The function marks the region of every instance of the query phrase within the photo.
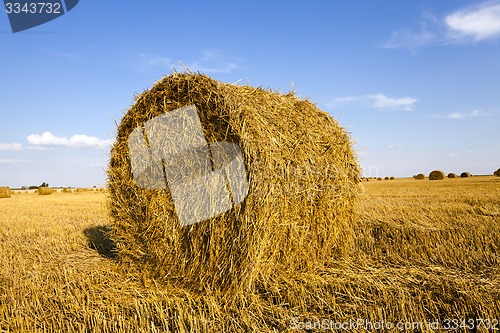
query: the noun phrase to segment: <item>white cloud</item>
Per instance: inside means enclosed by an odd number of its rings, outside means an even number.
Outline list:
[[[176,67],[181,68],[185,67],[192,72],[215,73],[231,73],[239,68],[238,64],[239,60],[222,54],[219,50],[213,49],[203,50],[200,58],[190,62],[185,62],[182,60],[175,62],[169,57],[162,56],[144,53],[139,54],[139,68],[142,73],[154,68],[160,67],[170,71]]]
[[[471,38],[475,41],[480,41],[486,39],[500,36],[500,3],[497,1],[493,2],[488,2],[466,9],[457,11],[445,17],[445,23],[452,33],[453,32],[455,37],[464,38]]]
[[[0,159],[0,164],[15,165],[22,163],[23,161],[19,159]]]
[[[407,49],[413,51],[416,49],[424,47],[429,45],[436,41],[437,37],[436,33],[426,29],[416,32],[414,32],[409,30],[393,31],[389,40],[385,43],[384,48],[401,49]]]
[[[42,148],[49,147],[53,147],[57,146],[62,147],[66,147],[78,149],[79,148],[89,148],[96,147],[103,148],[111,144],[111,140],[102,140],[96,137],[89,136],[85,135],[75,135],[69,138],[63,137],[58,137],[50,132],[44,132],[42,135],[34,134],[28,136],[27,139],[28,143],[33,146],[31,148],[38,149],[34,147],[38,147]]]
[[[68,52],[52,51],[54,52],[50,52],[49,54],[56,57],[60,57],[69,60],[73,60],[73,61],[78,59],[78,55],[74,52]]]
[[[450,119],[459,120],[469,118],[476,118],[485,116],[489,116],[492,114],[488,113],[487,113],[480,109],[477,109],[467,113],[462,112],[458,112],[441,115],[442,114],[436,114],[431,116],[430,118],[437,119]]]
[[[198,71],[206,73],[229,73],[234,71],[239,67],[232,58],[226,56],[221,54],[219,50],[212,49],[203,51],[202,58],[192,63],[191,65],[187,66],[191,71]]]
[[[19,151],[23,150],[22,145],[19,143],[0,143],[0,151]]]
[[[27,139],[28,143],[32,145],[39,146],[67,146],[68,142],[67,138],[61,138],[57,137],[51,133],[49,132],[45,132],[41,135],[33,134],[28,136]]]
[[[140,55],[139,53],[140,63],[140,67],[144,70],[151,69],[149,68],[156,67],[164,67],[164,68],[169,70],[169,71],[174,67],[174,63],[173,63],[171,58],[151,54],[141,53]]]
[[[390,143],[388,147],[389,149],[393,149],[402,147],[403,146],[402,144],[394,143]]]
[[[333,108],[339,106],[349,104],[357,104],[368,107],[373,108],[387,110],[396,110],[411,111],[413,110],[413,106],[417,101],[417,99],[410,97],[403,97],[399,98],[395,97],[390,97],[380,93],[379,94],[375,94],[355,96],[351,96],[336,98],[331,102],[327,104],[327,107]]]
[[[397,98],[385,96],[384,94],[378,94],[374,95],[368,95],[368,97],[372,99],[374,108],[385,109],[395,109],[399,110],[412,111],[413,105],[417,100],[413,98],[409,97]]]
[[[393,31],[389,39],[383,46],[384,48],[407,49],[413,52],[417,49],[433,45],[465,44],[500,37],[500,0],[494,1],[487,1],[475,6],[460,9],[449,14],[441,18],[437,18],[429,13],[424,13],[417,28],[412,30],[407,28]]]

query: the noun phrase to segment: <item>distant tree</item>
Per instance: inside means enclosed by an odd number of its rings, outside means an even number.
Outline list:
[[[49,184],[44,182],[38,187],[49,187]]]

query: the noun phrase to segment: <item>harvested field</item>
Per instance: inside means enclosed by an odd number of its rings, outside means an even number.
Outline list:
[[[84,193],[73,195],[58,193],[46,197],[21,193],[8,200],[0,200],[0,239],[0,329],[9,332],[77,331],[110,332],[255,332],[293,331],[305,323],[325,318],[337,322],[362,319],[371,321],[412,322],[443,321],[447,318],[498,318],[500,311],[500,260],[497,250],[500,246],[500,181],[498,177],[473,177],[466,181],[448,179],[438,182],[416,182],[412,179],[400,179],[390,182],[371,182],[359,184],[365,189],[356,202],[352,251],[339,258],[333,257],[322,265],[298,274],[279,273],[248,290],[239,292],[229,299],[214,291],[197,291],[177,287],[176,281],[158,283],[154,278],[138,275],[123,267],[116,258],[115,247],[107,235],[112,222],[107,218],[106,193]],[[424,327],[423,332],[438,332]]]

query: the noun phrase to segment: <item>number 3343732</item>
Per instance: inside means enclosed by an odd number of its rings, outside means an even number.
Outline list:
[[[53,3],[47,2],[49,3],[39,2],[33,2],[31,3],[23,3],[25,4],[17,3],[5,3],[6,10],[7,14],[18,14],[22,13],[27,14],[61,14],[61,3]]]

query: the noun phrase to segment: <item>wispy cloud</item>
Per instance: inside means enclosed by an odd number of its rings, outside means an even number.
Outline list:
[[[454,153],[449,153],[445,154],[445,157],[457,157],[458,155]]]
[[[16,159],[0,159],[0,165],[14,165],[21,164],[23,161],[24,160]]]
[[[409,97],[397,98],[385,96],[384,94],[378,94],[374,95],[367,95],[368,98],[372,99],[374,108],[383,109],[391,109],[408,111],[412,111],[413,105],[417,100],[413,98]]]
[[[389,149],[393,149],[402,147],[404,145],[402,144],[394,143],[390,143],[388,147]]]
[[[18,143],[0,143],[0,151],[19,151],[23,150],[22,144]]]
[[[74,135],[70,138],[62,137],[58,137],[50,132],[45,132],[41,135],[35,134],[29,135],[27,138],[28,143],[32,146],[29,148],[40,148],[53,147],[65,147],[77,149],[84,148],[105,148],[111,144],[111,140],[102,140],[96,137],[84,135]]]
[[[451,119],[458,120],[470,118],[476,118],[480,117],[489,116],[492,114],[490,113],[485,112],[481,109],[477,109],[470,112],[457,112],[446,114],[436,114],[431,116],[430,118],[435,119]]]
[[[163,68],[170,71],[175,68],[186,67],[191,71],[195,72],[212,73],[230,73],[238,69],[240,60],[223,54],[220,50],[212,49],[204,50],[199,58],[193,61],[186,61],[181,59],[177,61],[173,61],[171,57],[162,56],[144,53],[139,54],[139,67],[142,72],[148,71],[154,68]]]
[[[172,60],[171,58],[152,54],[141,53],[140,55],[139,53],[139,65],[141,70],[144,71],[148,70],[152,68],[159,67],[167,69],[170,71],[174,66],[175,65]]]
[[[351,96],[336,98],[331,102],[326,105],[331,108],[332,108],[344,105],[351,104],[357,104],[368,107],[376,109],[398,111],[396,110],[408,111],[412,111],[414,105],[417,101],[417,99],[410,97],[390,97],[383,94],[380,93],[376,94],[372,94],[355,96]]]
[[[481,3],[473,6],[460,9],[449,14],[441,18],[437,18],[429,13],[424,13],[416,28],[412,29],[406,28],[398,30],[392,32],[390,37],[384,45],[384,48],[407,49],[413,52],[417,49],[433,45],[467,44],[473,42],[477,42],[489,39],[500,37],[500,0],[494,0]]]
[[[236,60],[230,57],[224,55],[218,50],[213,49],[203,51],[203,54],[201,58],[187,66],[190,70],[194,71],[198,71],[206,73],[229,73],[235,71],[239,67],[236,63]]]
[[[77,53],[73,52],[66,52],[56,51],[52,51],[48,53],[53,56],[63,58],[69,60],[73,60],[73,61],[78,59],[78,57]]]

